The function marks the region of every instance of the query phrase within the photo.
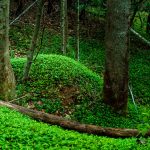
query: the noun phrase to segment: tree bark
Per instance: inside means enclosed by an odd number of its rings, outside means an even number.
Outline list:
[[[106,48],[105,68],[104,79],[104,101],[114,109],[114,111],[123,115],[126,115],[127,111],[128,95],[128,41],[129,39],[128,35],[130,23],[129,25],[129,14],[130,0],[108,0],[107,3],[107,9],[106,38],[105,36],[106,44],[105,42]]]
[[[35,26],[33,35],[30,48],[28,53],[27,56],[27,61],[24,71],[23,81],[24,80],[28,79],[29,75],[29,72],[32,64],[34,53],[36,46],[39,33],[40,28],[40,24],[43,10],[44,0],[39,0],[37,8],[36,20],[36,24]]]
[[[15,79],[13,71],[10,63],[9,48],[9,0],[0,0],[0,98],[7,101],[13,99],[15,96]]]
[[[44,121],[42,122],[48,123],[54,125],[58,125],[66,129],[74,130],[82,133],[86,133],[98,135],[102,136],[106,136],[119,138],[119,137],[123,138],[128,137],[136,137],[142,134],[136,129],[117,128],[105,128],[98,126],[85,124],[81,124],[78,122],[68,120],[62,117],[57,116],[55,115],[49,114],[42,112],[26,108],[13,104],[6,102],[0,101],[0,106],[5,106],[11,109],[16,110],[37,120]],[[146,132],[145,137],[150,136],[150,130]]]
[[[62,20],[61,23],[62,37],[62,48],[61,46],[62,52],[65,56],[66,54],[67,40],[68,24],[67,9],[67,0],[62,0],[61,3],[61,14],[62,12],[61,19]]]
[[[80,18],[79,20],[80,12],[80,0],[77,0],[77,41],[76,45],[77,43],[76,48],[76,60],[79,61],[79,57],[80,47],[80,32],[79,34],[80,30]]]
[[[146,33],[150,35],[150,11],[147,18],[147,20]]]

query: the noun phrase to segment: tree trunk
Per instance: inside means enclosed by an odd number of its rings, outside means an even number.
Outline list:
[[[76,60],[79,61],[79,57],[80,45],[80,33],[79,35],[80,29],[80,18],[79,20],[80,12],[80,7],[79,9],[80,5],[80,0],[77,0],[77,40],[76,53]]]
[[[36,20],[36,24],[35,26],[33,35],[31,45],[29,51],[27,55],[27,61],[24,71],[23,81],[24,80],[28,79],[29,75],[29,72],[32,64],[34,53],[36,46],[39,33],[40,28],[40,24],[43,10],[44,0],[39,0],[37,8]]]
[[[0,98],[7,101],[13,99],[15,96],[15,80],[13,71],[10,63],[9,48],[9,0],[0,0]]]
[[[147,20],[146,33],[150,35],[150,14],[149,12],[147,19]]]
[[[65,56],[66,54],[67,40],[67,36],[68,32],[67,34],[68,30],[68,22],[67,18],[68,20],[67,13],[67,0],[62,0],[61,3],[61,10],[62,16],[61,14],[62,21],[61,22],[62,36],[62,52]]]
[[[123,137],[121,138],[130,137],[134,137],[141,136],[141,134],[137,129],[133,129],[117,128],[105,128],[98,126],[85,124],[81,124],[78,122],[68,120],[62,117],[57,116],[55,115],[49,114],[42,112],[26,108],[13,104],[6,102],[0,101],[0,105],[3,106],[5,106],[11,109],[16,110],[37,120],[40,120],[47,123],[54,125],[58,125],[66,129],[75,130],[82,133],[86,133],[98,135],[104,136],[115,137]],[[144,136],[150,136],[150,130],[146,132]]]
[[[128,92],[128,44],[129,36],[128,38],[129,26],[129,14],[130,0],[108,0],[107,3],[107,13],[106,34],[106,55],[105,64],[104,85],[104,101],[113,108],[115,112],[125,115],[127,112]]]

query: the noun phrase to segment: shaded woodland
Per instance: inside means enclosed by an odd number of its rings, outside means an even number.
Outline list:
[[[91,149],[107,149],[112,137],[117,139],[110,144],[110,149],[121,149],[150,149],[150,141],[149,137],[150,133],[150,91],[150,70],[149,66],[150,62],[150,1],[148,0],[83,0],[41,0],[0,0],[0,94],[0,117],[1,127],[9,131],[5,135],[4,130],[0,130],[0,149],[28,148],[39,149],[45,149],[54,148],[57,144],[59,150],[62,144],[64,148]],[[66,129],[74,130],[80,132],[81,139],[85,133],[92,134],[94,138],[93,144],[98,140],[100,144],[88,146],[83,142],[67,140],[64,135],[64,141],[68,144],[63,144],[58,140],[46,142],[50,135],[45,132],[47,130],[49,133],[49,127],[53,128],[53,124]],[[32,119],[50,124],[49,125],[44,132],[44,123],[33,125],[33,130],[29,131],[21,125],[20,128],[28,133],[28,135],[21,134],[20,130],[14,126],[19,126],[16,122],[13,127],[12,119],[8,118],[12,113],[14,117],[19,115],[20,123],[24,120],[26,122],[26,115],[32,118],[27,119],[32,124]],[[10,133],[9,129],[5,123],[5,114],[9,122],[15,132]],[[27,139],[29,134],[33,134],[37,133],[37,137],[33,137],[29,143]],[[34,138],[38,139],[40,137],[41,141],[35,147],[34,143]],[[64,134],[70,132],[70,136],[79,137],[67,130],[63,130]],[[35,128],[40,125],[43,136]],[[15,144],[14,136],[18,136],[19,144]],[[56,137],[57,130],[50,136]],[[27,140],[23,145],[22,136]],[[84,138],[88,141],[92,137],[88,136]],[[102,143],[103,136],[107,137]],[[99,135],[98,139],[93,135]],[[118,137],[124,138],[121,141]],[[17,112],[19,112],[25,115],[21,115]],[[9,141],[14,141],[9,144]]]

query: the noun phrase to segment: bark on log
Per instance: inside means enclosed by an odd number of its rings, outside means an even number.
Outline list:
[[[44,121],[42,122],[48,123],[54,125],[58,125],[66,129],[74,130],[82,133],[86,133],[91,134],[105,136],[119,138],[119,137],[123,138],[130,137],[136,137],[140,135],[140,133],[137,129],[133,129],[117,128],[105,128],[98,126],[85,124],[81,124],[78,122],[68,120],[62,117],[57,116],[55,115],[49,114],[34,110],[30,109],[20,106],[6,102],[2,101],[0,101],[0,106],[5,106],[11,109],[16,110],[37,120]],[[150,136],[150,130],[144,135],[146,136]]]

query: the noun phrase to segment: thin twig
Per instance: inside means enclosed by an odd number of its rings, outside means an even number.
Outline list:
[[[10,23],[9,25],[11,25],[15,22],[24,14],[35,4],[38,0],[36,0],[27,8],[17,17],[11,22]]]
[[[136,112],[138,113],[137,105],[136,105],[133,93],[131,88],[130,85],[128,85],[131,96],[133,103],[135,107]]]
[[[142,36],[132,28],[130,28],[131,33],[133,33],[136,37],[137,35],[137,39],[138,37],[143,43],[148,44],[146,45],[150,47],[150,41],[149,41],[144,37]]]
[[[8,102],[10,102],[10,103],[21,99],[26,97],[30,94],[27,94],[23,96],[12,100]]]

